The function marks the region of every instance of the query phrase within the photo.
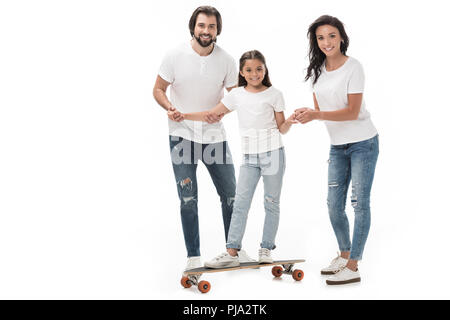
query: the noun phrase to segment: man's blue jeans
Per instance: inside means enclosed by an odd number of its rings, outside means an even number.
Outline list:
[[[235,172],[230,151],[226,141],[212,144],[202,144],[174,136],[169,136],[172,163],[176,181],[178,194],[180,202],[180,207],[183,231],[188,257],[200,256],[200,244],[198,214],[197,197],[198,194],[196,172],[199,159],[204,163],[212,179],[216,189],[220,197],[222,208],[222,212],[225,234],[225,239],[227,239],[233,208],[236,187]]]
[[[378,135],[370,139],[354,143],[339,145],[331,145],[328,172],[328,197],[327,201],[330,219],[337,239],[340,251],[346,252],[350,251],[350,259],[355,260],[361,260],[364,248],[368,235],[371,221],[370,200],[370,194],[377,160],[379,151]],[[354,209],[355,215],[353,236],[352,243],[350,239],[349,223],[345,211],[347,193],[350,181],[352,181],[352,187],[351,204]]]

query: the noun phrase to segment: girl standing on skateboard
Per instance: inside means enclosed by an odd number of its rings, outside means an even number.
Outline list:
[[[239,265],[237,253],[241,247],[249,210],[255,189],[260,178],[262,176],[264,184],[264,196],[265,218],[262,241],[260,245],[259,258],[260,263],[272,263],[271,250],[275,249],[275,239],[279,223],[280,205],[280,196],[285,166],[285,153],[282,141],[281,134],[287,133],[293,123],[297,122],[293,113],[286,121],[284,114],[285,107],[282,93],[272,86],[264,57],[257,49],[243,54],[240,59],[238,87],[234,89],[215,107],[208,111],[182,114],[182,119],[201,121],[212,123],[220,120],[225,114],[237,109],[241,138],[241,143],[243,158],[237,185],[236,194],[226,247],[228,251],[205,263],[206,267],[215,268],[234,267]]]
[[[327,284],[342,284],[361,281],[357,265],[362,256],[370,226],[370,195],[378,154],[378,135],[363,100],[364,84],[364,75],[362,65],[354,58],[346,55],[349,41],[343,25],[337,18],[329,16],[321,16],[309,26],[308,35],[310,43],[309,56],[310,63],[305,80],[311,79],[313,91],[314,109],[303,108],[296,110],[296,119],[303,124],[313,120],[324,120],[330,136],[331,144],[328,172],[328,207],[330,219],[338,242],[340,253],[331,263],[329,267],[323,269],[320,273],[333,276],[327,280]],[[345,210],[346,197],[350,180],[352,181],[352,190],[351,203],[355,213],[353,237],[350,241],[349,225]]]

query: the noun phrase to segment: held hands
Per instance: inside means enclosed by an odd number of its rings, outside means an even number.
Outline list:
[[[212,124],[218,122],[222,119],[225,114],[223,113],[218,115],[214,113],[207,111],[205,115],[204,116],[203,121],[208,122],[206,123]]]
[[[313,109],[307,108],[300,108],[295,110],[295,119],[299,122],[303,124],[305,124],[313,120],[317,119],[317,111]]]
[[[296,113],[294,112],[291,116],[286,119],[286,123],[287,122],[292,125],[293,124],[299,123],[299,122],[296,118]]]
[[[174,107],[172,106],[168,108],[167,114],[169,119],[173,121],[180,122],[184,120],[184,115]]]

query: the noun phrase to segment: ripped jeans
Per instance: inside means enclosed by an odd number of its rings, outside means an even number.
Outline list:
[[[275,248],[275,239],[279,224],[280,206],[280,197],[283,177],[285,170],[285,152],[283,147],[276,150],[257,154],[244,154],[239,176],[231,223],[226,248],[241,249],[243,236],[245,231],[248,215],[255,189],[261,176],[263,177],[264,187],[264,199],[265,217],[262,241],[260,246],[271,250]]]
[[[328,172],[328,196],[327,201],[330,220],[337,239],[340,251],[346,252],[350,251],[350,259],[355,260],[361,260],[364,248],[368,235],[371,221],[370,200],[370,194],[377,160],[379,151],[378,134],[370,139],[354,143],[339,145],[331,145]],[[350,181],[352,181],[352,187],[351,204],[355,212],[353,238],[350,242],[349,224],[345,210],[347,193]]]
[[[235,172],[230,151],[226,141],[212,144],[201,144],[175,136],[169,136],[170,147],[172,164],[177,185],[178,196],[180,201],[180,208],[183,232],[188,257],[200,256],[200,243],[197,198],[198,194],[196,173],[198,160],[201,160],[205,165],[211,177],[221,201],[222,213],[225,235],[225,240],[227,239],[233,208],[236,187]]]

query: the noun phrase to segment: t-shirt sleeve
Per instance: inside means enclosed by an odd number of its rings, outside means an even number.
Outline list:
[[[274,111],[279,112],[285,111],[285,103],[283,95],[281,92],[277,92],[277,93],[275,96],[273,104]]]
[[[174,69],[172,55],[169,53],[164,57],[159,70],[158,75],[166,81],[172,84],[175,78],[174,75]]]
[[[236,97],[236,90],[238,88],[233,89],[224,96],[221,101],[225,106],[225,107],[231,111],[233,111],[237,108]]]
[[[227,72],[224,81],[224,87],[227,88],[233,87],[237,85],[238,81],[238,75],[237,66],[235,60],[230,56],[228,60],[227,67]]]
[[[347,92],[348,94],[357,93],[364,93],[365,78],[363,69],[361,64],[358,62],[353,69],[349,79]]]

